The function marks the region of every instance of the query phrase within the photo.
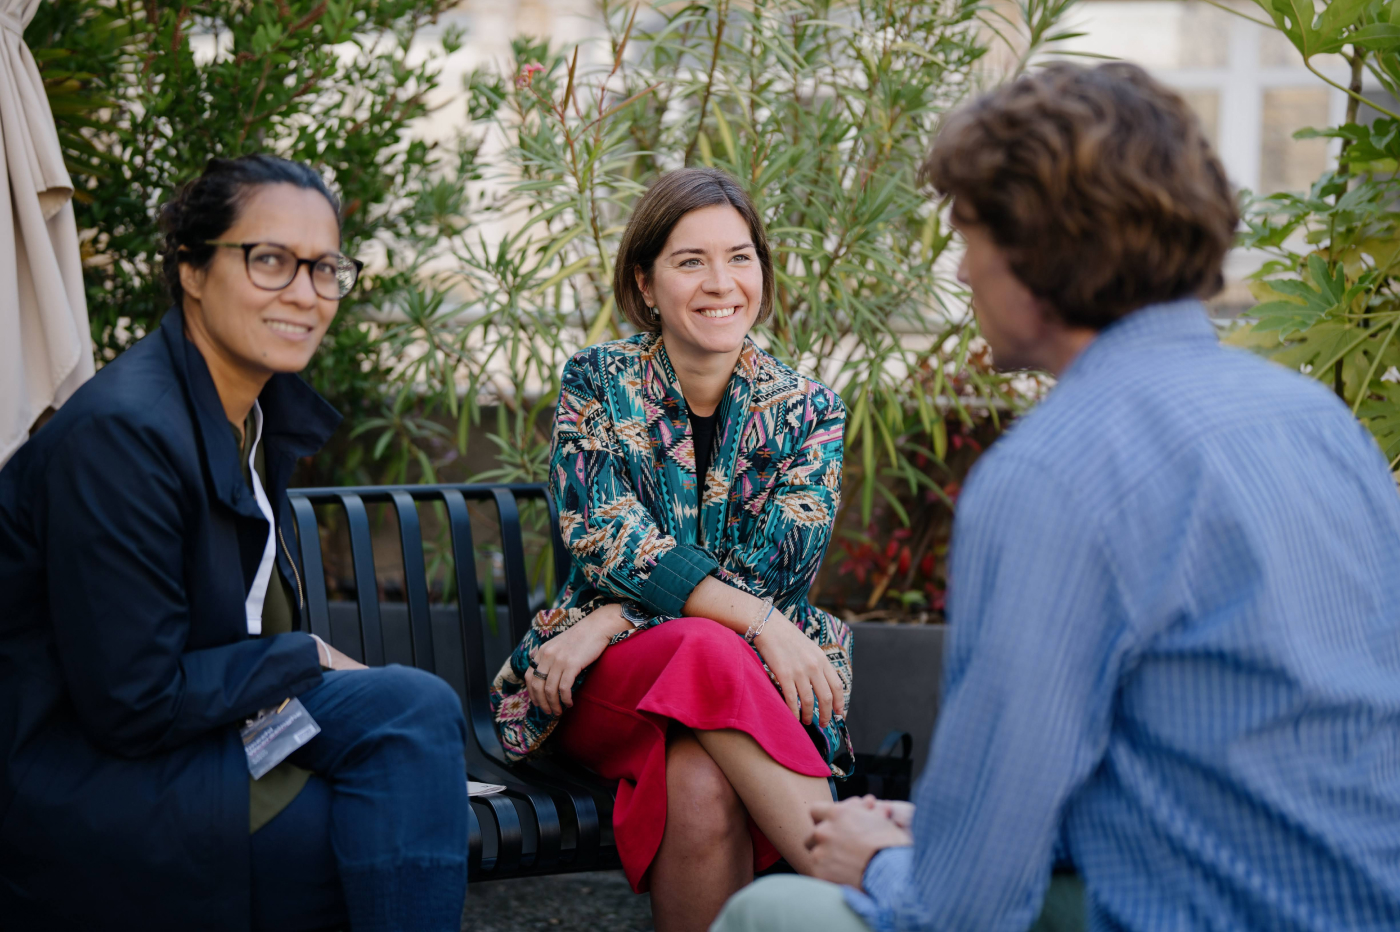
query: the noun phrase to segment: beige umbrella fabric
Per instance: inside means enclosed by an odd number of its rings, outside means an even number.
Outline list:
[[[75,218],[71,201],[72,183],[65,168],[55,126],[37,66],[23,40],[23,31],[42,0],[0,0],[0,162],[6,182],[0,186],[0,466],[27,438],[30,427],[47,407],[59,407],[94,370]]]

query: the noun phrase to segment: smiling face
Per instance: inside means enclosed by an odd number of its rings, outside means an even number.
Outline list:
[[[726,204],[692,210],[677,222],[654,263],[649,278],[638,271],[637,280],[645,300],[659,311],[662,335],[671,356],[736,355],[759,314],[763,296],[763,272],[748,224],[738,210]]]
[[[305,368],[337,312],[339,301],[319,297],[312,286],[308,268],[301,266],[291,284],[275,292],[259,288],[249,279],[243,249],[220,246],[203,270],[182,262],[180,269],[187,332],[213,370],[233,370],[244,379],[264,381],[274,373],[298,372]],[[319,192],[281,183],[258,186],[246,197],[233,224],[217,239],[223,242],[244,243],[265,242],[283,245],[299,258],[314,259],[341,251],[339,226],[333,208]]]

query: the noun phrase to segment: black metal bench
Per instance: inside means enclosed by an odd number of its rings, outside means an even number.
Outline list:
[[[580,767],[550,757],[516,764],[506,760],[491,715],[488,686],[507,654],[528,630],[536,605],[532,605],[519,501],[540,501],[547,510],[549,543],[559,583],[570,560],[559,533],[557,512],[543,484],[504,485],[419,485],[290,489],[289,494],[296,524],[299,572],[305,582],[308,629],[357,660],[373,666],[399,662],[432,672],[446,680],[461,697],[469,728],[466,765],[470,779],[507,786],[505,794],[472,798],[469,871],[473,883],[492,879],[620,868],[611,827],[615,785]],[[869,792],[890,798],[907,798],[909,783],[909,735],[895,731],[876,755],[858,755],[858,777],[832,789],[833,797]],[[337,507],[346,521],[355,586],[354,602],[328,601],[316,505]],[[421,503],[441,504],[452,554],[456,605],[431,605],[419,507]],[[404,574],[403,602],[381,602],[367,505],[389,505],[397,523]],[[476,576],[476,550],[467,502],[493,503],[497,516],[505,587],[497,594],[492,578],[490,596]],[[507,620],[505,637],[489,636],[483,617],[489,607]],[[903,754],[897,761],[894,753],[902,740]],[[782,861],[769,872],[788,870]]]
[[[466,770],[472,780],[506,785],[504,794],[472,798],[469,871],[473,881],[620,867],[611,831],[615,784],[556,760],[508,763],[497,736],[487,690],[508,646],[518,642],[530,625],[532,609],[519,501],[542,500],[548,510],[554,567],[568,567],[569,556],[559,535],[557,513],[542,484],[508,485],[421,485],[293,489],[288,492],[295,518],[301,576],[306,585],[306,621],[309,629],[352,657],[373,666],[396,662],[434,672],[459,693],[468,722]],[[328,602],[316,505],[340,508],[348,531],[356,594],[354,603]],[[423,503],[441,503],[450,540],[456,605],[431,606],[419,506]],[[404,574],[403,603],[380,601],[367,504],[389,504],[398,526]],[[486,598],[476,572],[476,554],[467,502],[493,502],[497,513],[505,583],[503,593]],[[483,619],[483,606],[503,604],[510,638],[489,637]]]

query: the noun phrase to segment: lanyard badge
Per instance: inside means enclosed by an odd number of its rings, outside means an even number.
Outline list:
[[[285,700],[279,707],[263,709],[253,718],[248,720],[240,731],[250,774],[256,781],[317,735],[321,729],[297,698]]]

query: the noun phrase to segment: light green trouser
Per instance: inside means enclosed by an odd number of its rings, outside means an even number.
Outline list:
[[[845,904],[841,886],[798,875],[775,875],[757,881],[730,899],[709,932],[871,932],[864,921]],[[1028,932],[1082,932],[1086,927],[1082,882],[1074,875],[1055,875],[1047,892],[1042,914]]]

